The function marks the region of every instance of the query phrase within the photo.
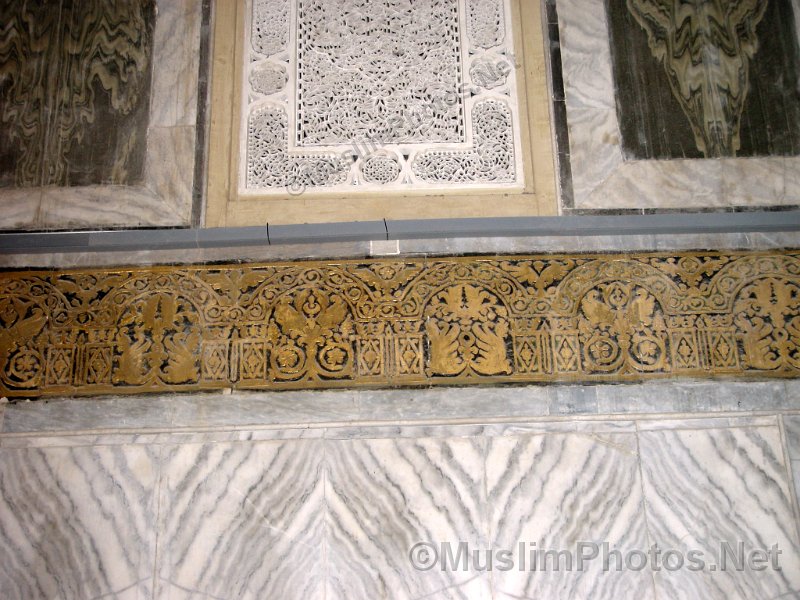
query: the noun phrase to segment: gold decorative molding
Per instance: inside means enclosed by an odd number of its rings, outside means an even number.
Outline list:
[[[581,381],[590,382],[625,381],[669,377],[793,377],[800,374],[800,251],[761,253],[682,253],[678,254],[510,256],[280,263],[253,265],[155,267],[54,272],[38,271],[0,273],[0,393],[10,397],[207,390],[224,388],[281,390],[342,387]]]

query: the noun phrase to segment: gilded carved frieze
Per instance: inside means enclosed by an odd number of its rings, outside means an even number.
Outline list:
[[[13,397],[231,388],[274,389],[526,382],[637,380],[654,377],[702,377],[725,376],[788,377],[800,375],[800,252],[703,254],[518,256],[283,263],[246,266],[192,266],[56,272],[8,272],[0,274],[0,393]]]

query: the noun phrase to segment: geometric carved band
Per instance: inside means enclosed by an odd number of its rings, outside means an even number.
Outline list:
[[[355,386],[457,385],[506,382],[625,381],[664,377],[788,377],[800,375],[800,252],[696,252],[675,254],[510,256],[280,263],[252,265],[163,267],[57,272],[0,272],[0,394],[12,397],[238,389],[312,389]]]

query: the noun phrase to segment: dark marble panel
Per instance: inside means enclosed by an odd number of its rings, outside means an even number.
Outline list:
[[[676,4],[662,0],[606,0],[617,94],[617,106],[625,156],[629,159],[656,159],[734,156],[794,156],[800,154],[800,88],[798,84],[798,46],[791,0],[751,0],[747,2],[704,2],[691,8],[685,3],[680,19],[675,16]]]
[[[156,15],[155,0],[124,0],[113,2],[102,0],[7,0],[0,5],[0,187],[77,186],[101,184],[134,185],[143,182],[149,116],[153,38]]]

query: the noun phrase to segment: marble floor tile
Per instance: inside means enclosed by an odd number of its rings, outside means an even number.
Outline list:
[[[0,597],[5,600],[114,598],[120,600],[143,600],[153,598],[152,588],[156,541],[156,493],[158,448],[138,446],[0,450]]]
[[[684,429],[641,431],[640,449],[649,533],[664,553],[672,548],[685,554],[693,550],[701,552],[707,568],[694,572],[687,568],[671,571],[664,569],[655,573],[656,588],[660,598],[681,599],[735,600],[795,598],[800,590],[800,552],[788,468],[785,463],[779,427],[774,426],[706,429]],[[738,570],[734,560],[729,560],[723,573],[721,558],[721,543],[726,543],[737,553],[741,542],[745,551],[768,550],[776,544],[782,553],[778,557],[780,570],[773,570],[771,560],[764,570],[756,570],[747,565]]]
[[[646,549],[647,543],[635,433],[625,434],[557,434],[496,438],[490,441],[486,459],[488,497],[493,548],[516,551],[522,542],[528,552],[524,563],[517,552],[515,569],[503,572],[496,570],[492,573],[495,599],[539,598],[563,598],[592,600],[625,598],[654,599],[653,581],[650,572],[603,572],[602,543],[608,543],[610,548]],[[578,544],[596,544],[600,555],[580,568],[576,561]],[[567,551],[573,553],[572,567],[563,559],[557,572],[550,557],[542,569],[545,551]],[[538,550],[537,567],[532,568],[531,548]],[[591,553],[593,547],[587,546],[586,552]]]
[[[323,502],[322,449],[320,441],[290,441],[282,442],[195,444],[165,447],[160,506],[157,597],[161,600],[185,600],[197,598],[311,600],[324,598],[323,545]]]
[[[476,437],[455,439],[382,439],[328,442],[327,460],[330,470],[326,486],[328,571],[327,600],[407,600],[419,598],[434,600],[487,600],[492,598],[487,574],[468,570],[441,568],[442,544],[450,544],[455,550],[462,541],[472,548],[486,547],[485,508],[483,465],[486,439]],[[410,558],[411,549],[418,543],[435,544],[429,558],[439,555],[440,561],[427,571],[416,569]]]

